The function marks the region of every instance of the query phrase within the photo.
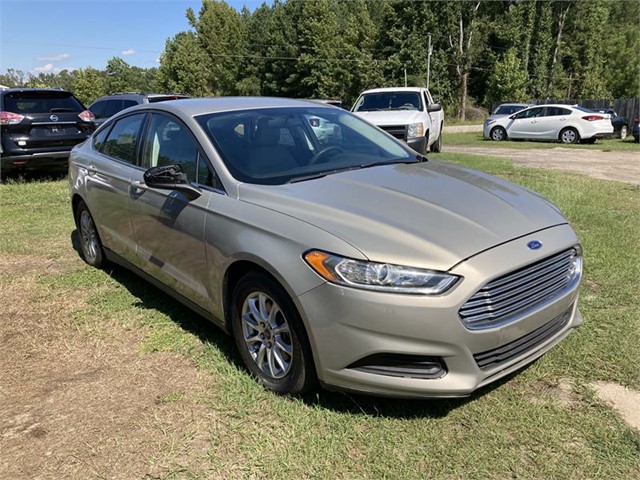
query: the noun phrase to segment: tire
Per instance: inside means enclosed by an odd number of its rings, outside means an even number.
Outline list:
[[[430,150],[434,153],[440,153],[442,150],[442,126],[438,137],[434,143],[432,145]]]
[[[627,125],[622,125],[622,126],[619,133],[619,138],[623,140],[627,138],[628,134],[628,129]]]
[[[106,258],[104,254],[104,250],[98,233],[92,216],[87,206],[84,201],[80,201],[76,209],[75,219],[78,233],[82,256],[85,262],[93,267],[100,268],[106,264]]]
[[[494,127],[490,132],[490,138],[495,141],[502,141],[507,139],[507,135],[506,130],[502,127],[497,126],[499,127]]]
[[[559,135],[559,139],[561,143],[566,144],[575,144],[579,142],[580,138],[578,131],[574,127],[569,127],[562,130]]]
[[[233,292],[231,317],[233,337],[241,357],[249,372],[268,389],[279,394],[288,395],[296,395],[306,392],[316,384],[316,376],[310,346],[300,317],[291,299],[282,287],[272,278],[262,273],[252,272],[240,279]]]

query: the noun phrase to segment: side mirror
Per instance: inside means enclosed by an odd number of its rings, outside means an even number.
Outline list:
[[[437,103],[433,103],[427,107],[427,112],[431,113],[433,112],[437,112],[442,110],[442,108],[441,104]]]
[[[514,120],[516,118],[516,114],[512,114],[514,115],[509,116],[509,119]]]
[[[189,182],[186,174],[182,172],[182,168],[176,164],[152,167],[143,174],[144,181],[146,185],[152,188],[167,190],[174,190],[182,193],[190,200],[197,198],[202,194],[201,190],[195,187]]]

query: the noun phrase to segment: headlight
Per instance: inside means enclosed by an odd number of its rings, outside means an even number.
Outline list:
[[[458,281],[460,277],[442,272],[397,265],[364,261],[346,258],[320,251],[313,250],[304,254],[303,258],[315,272],[329,282],[350,287],[388,292],[413,294],[434,295],[440,294],[448,290]]]
[[[575,253],[572,254],[570,260],[571,261],[568,272],[568,277],[572,280],[576,279],[581,277],[583,260],[582,257],[582,249],[580,244],[574,246]]]
[[[484,126],[488,126],[496,122],[496,120],[491,120],[487,119],[488,120],[485,120],[484,124],[486,125]]]
[[[423,123],[416,123],[414,124],[409,124],[408,127],[407,138],[413,138],[420,137],[424,135],[424,127]]]

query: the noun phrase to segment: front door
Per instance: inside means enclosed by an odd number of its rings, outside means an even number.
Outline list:
[[[507,129],[508,138],[532,139],[539,138],[540,130],[539,120],[544,111],[544,107],[533,107],[517,113],[514,117]]]
[[[197,186],[206,187],[211,181],[211,175],[196,140],[186,126],[175,117],[162,113],[153,113],[141,149],[140,167],[134,171],[131,180],[131,220],[137,245],[136,264],[145,271],[186,298],[205,308],[211,300],[207,290],[207,265],[205,253],[204,230],[208,204],[213,193],[210,189],[202,188],[202,195],[192,200],[174,190],[149,188],[144,183],[143,172],[151,167],[174,164],[180,165],[190,182]]]

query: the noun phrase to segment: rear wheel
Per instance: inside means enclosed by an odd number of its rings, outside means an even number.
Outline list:
[[[94,267],[99,268],[103,266],[106,262],[103,247],[96,228],[93,218],[84,201],[80,201],[76,210],[76,224],[80,239],[80,243],[82,255],[85,262]]]
[[[495,127],[491,130],[490,134],[490,138],[495,141],[502,141],[507,139],[507,135],[506,130],[502,127]]]
[[[315,384],[316,377],[310,347],[299,315],[292,301],[282,287],[270,277],[261,273],[254,272],[248,274],[239,281],[234,291],[232,301],[232,331],[236,345],[247,368],[266,388],[280,394],[299,394],[305,392]]]
[[[628,127],[625,125],[623,125],[620,130],[620,135],[619,133],[620,139],[625,140],[628,135]]]
[[[566,144],[573,144],[577,143],[580,139],[579,135],[576,129],[571,127],[563,129],[560,133],[559,138],[561,143]]]

